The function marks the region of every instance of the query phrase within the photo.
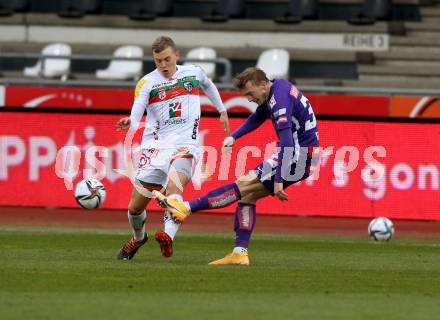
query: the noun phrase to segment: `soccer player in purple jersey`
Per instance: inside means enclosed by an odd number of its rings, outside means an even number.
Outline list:
[[[168,209],[175,221],[182,222],[192,213],[203,210],[216,209],[224,207],[238,201],[235,213],[235,223],[234,228],[236,235],[234,251],[223,258],[209,263],[215,265],[227,265],[232,264],[249,265],[248,245],[256,220],[256,201],[269,195],[274,195],[282,201],[288,200],[288,196],[283,189],[308,177],[311,173],[310,169],[313,159],[317,159],[317,155],[313,156],[314,148],[319,146],[318,130],[314,113],[308,100],[293,84],[286,80],[278,80],[270,81],[262,70],[255,68],[248,68],[236,77],[234,84],[250,101],[258,104],[257,108],[237,130],[224,140],[223,145],[224,152],[231,148],[237,139],[256,129],[270,118],[279,139],[278,152],[271,158],[263,162],[247,174],[239,178],[235,182],[218,188],[199,198],[186,202],[168,198],[155,190],[154,194],[159,204]]]

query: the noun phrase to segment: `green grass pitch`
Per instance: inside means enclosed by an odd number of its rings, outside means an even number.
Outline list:
[[[251,266],[208,266],[207,262],[221,257],[232,248],[232,234],[180,233],[176,239],[174,256],[170,259],[163,258],[155,241],[151,241],[140,250],[133,261],[116,261],[115,254],[128,237],[126,232],[110,230],[85,230],[9,227],[2,226],[0,232],[0,319],[154,319],[321,319],[397,319],[438,319],[440,312],[440,246],[433,241],[395,239],[389,243],[377,244],[366,238],[342,238],[334,236],[285,236],[255,235],[250,248]]]

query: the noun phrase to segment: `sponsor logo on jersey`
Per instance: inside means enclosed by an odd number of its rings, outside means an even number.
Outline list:
[[[193,83],[191,82],[184,82],[184,87],[186,91],[191,92],[193,89]]]
[[[180,118],[173,118],[166,120],[164,123],[164,125],[173,125],[184,124],[186,123],[186,119]]]
[[[199,95],[200,91],[199,89],[200,87],[199,81],[193,77],[185,77],[184,79],[180,79],[176,82],[170,83],[169,85],[163,86],[156,88],[154,85],[150,93],[149,102],[150,104],[164,101],[171,100],[179,96],[190,95]]]
[[[169,105],[169,117],[170,119],[173,118],[181,117],[182,107],[181,102],[174,102]]]
[[[188,81],[192,82],[192,81],[196,80],[196,76],[188,76],[184,77],[180,79],[177,80],[179,81]]]
[[[171,79],[167,81],[166,82],[154,84],[152,87],[154,89],[162,87],[164,87],[173,83],[174,83],[174,79]]]
[[[291,95],[295,97],[296,98],[298,98],[299,92],[297,88],[293,85],[291,86],[290,95]]]
[[[158,96],[160,100],[164,100],[166,97],[166,92],[164,88],[160,89],[159,88]]]
[[[151,158],[144,154],[143,153],[140,157],[139,162],[138,168],[139,166],[139,168],[143,168],[147,166],[151,163]]]
[[[181,102],[174,102],[169,105],[169,119],[164,122],[165,125],[177,124],[181,124],[186,123],[186,119],[183,119],[181,118],[182,114],[182,106]]]
[[[197,139],[198,128],[200,119],[200,117],[199,117],[194,120],[193,130],[192,139],[195,140]]]
[[[273,108],[275,106],[276,102],[274,95],[272,95],[272,97],[270,99],[268,104],[270,108]]]
[[[274,116],[277,117],[281,116],[282,115],[286,114],[286,108],[281,108],[283,109],[280,109],[275,112],[274,111]]]
[[[154,140],[158,140],[159,139],[159,135],[158,134],[160,130],[160,122],[158,121],[157,120],[154,128],[153,136]]]
[[[288,117],[283,116],[281,117],[279,117],[277,121],[277,123],[284,123],[288,121],[287,118]]]

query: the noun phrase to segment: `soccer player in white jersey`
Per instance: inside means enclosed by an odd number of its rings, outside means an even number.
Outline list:
[[[138,83],[135,90],[135,97],[130,116],[120,119],[116,126],[118,130],[137,129],[145,112],[147,116],[141,144],[142,152],[135,180],[146,189],[150,191],[166,188],[167,197],[182,200],[183,189],[191,178],[193,165],[197,162],[199,154],[199,140],[198,129],[200,121],[200,88],[215,105],[220,115],[220,122],[228,137],[229,133],[229,123],[227,113],[217,89],[201,68],[196,66],[185,66],[177,65],[179,53],[172,39],[168,37],[162,36],[153,41],[152,48],[156,69],[143,77]],[[145,226],[147,217],[146,208],[151,199],[133,187],[132,193],[128,208],[128,220],[134,236],[122,247],[117,256],[121,260],[129,260],[133,258],[139,248],[146,243],[148,237]],[[169,257],[173,254],[172,242],[181,224],[173,221],[169,212],[165,210],[164,217],[164,230],[156,231],[155,238],[159,243],[163,257]]]

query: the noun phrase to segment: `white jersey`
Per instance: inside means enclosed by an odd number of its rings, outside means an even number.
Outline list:
[[[137,128],[146,110],[147,116],[142,141],[142,148],[161,148],[195,146],[199,146],[199,139],[198,130],[200,122],[200,88],[204,91],[220,112],[225,110],[217,89],[201,68],[196,66],[184,66],[178,65],[177,70],[171,78],[167,79],[156,69],[139,80],[135,92],[135,98],[130,118],[133,128]]]

